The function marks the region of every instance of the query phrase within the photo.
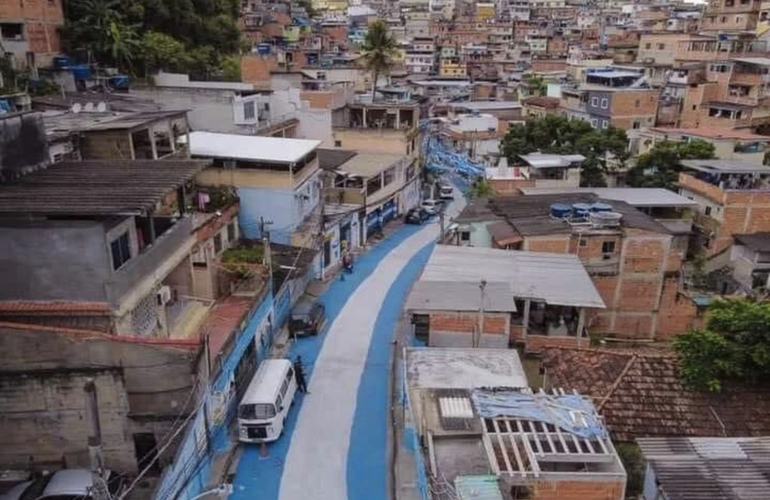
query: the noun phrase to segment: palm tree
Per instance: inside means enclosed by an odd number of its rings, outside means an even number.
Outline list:
[[[114,63],[119,69],[126,70],[131,70],[133,59],[140,49],[140,43],[135,28],[132,26],[123,25],[113,21],[110,25],[108,30],[105,50],[111,57]]]
[[[376,95],[377,81],[380,74],[388,73],[394,64],[394,58],[396,54],[396,44],[395,40],[388,32],[387,27],[383,21],[379,20],[370,25],[362,46],[363,59],[365,68],[373,73],[372,94],[372,101],[374,102]]]

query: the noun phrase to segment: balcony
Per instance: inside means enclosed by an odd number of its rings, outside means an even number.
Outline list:
[[[158,236],[152,245],[148,246],[138,255],[130,260],[122,267],[114,272],[113,276],[106,282],[108,300],[117,306],[124,297],[142,282],[146,280],[159,283],[176,266],[188,255],[194,243],[191,233],[193,228],[193,217],[184,216]],[[153,282],[150,287],[155,286]]]
[[[696,178],[693,176],[686,173],[680,173],[678,183],[681,190],[690,191],[705,197],[719,204],[723,204],[725,197],[725,191],[718,187]]]
[[[766,84],[770,81],[767,74],[763,74],[751,72],[733,72],[733,73],[730,79],[730,85],[738,85],[753,86]]]

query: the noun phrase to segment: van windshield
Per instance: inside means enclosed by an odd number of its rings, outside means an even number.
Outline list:
[[[275,417],[276,413],[274,405],[270,404],[242,404],[239,408],[238,417],[247,420],[258,420],[269,419]]]

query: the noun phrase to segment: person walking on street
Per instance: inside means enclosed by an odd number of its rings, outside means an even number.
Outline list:
[[[304,371],[304,367],[301,356],[298,356],[294,363],[294,367],[295,377],[299,392],[308,393],[307,388],[305,375]]]

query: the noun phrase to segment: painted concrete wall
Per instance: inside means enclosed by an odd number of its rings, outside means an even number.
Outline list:
[[[136,473],[137,467],[132,433],[157,431],[156,440],[161,440],[174,417],[179,413],[193,387],[191,373],[196,350],[189,347],[154,345],[115,340],[108,337],[83,339],[42,328],[0,329],[0,349],[4,354],[3,373],[0,377],[0,417],[4,430],[0,435],[0,467],[27,467],[31,456],[36,464],[60,464],[63,457],[69,467],[88,466],[88,460],[83,385],[87,377],[95,378],[99,397],[106,466],[119,472]],[[150,418],[134,420],[129,415],[145,416]]]
[[[107,301],[104,284],[112,272],[106,244],[104,227],[100,222],[88,221],[45,221],[24,223],[3,223],[0,227],[0,272],[4,285],[0,289],[0,300],[66,300]]]

